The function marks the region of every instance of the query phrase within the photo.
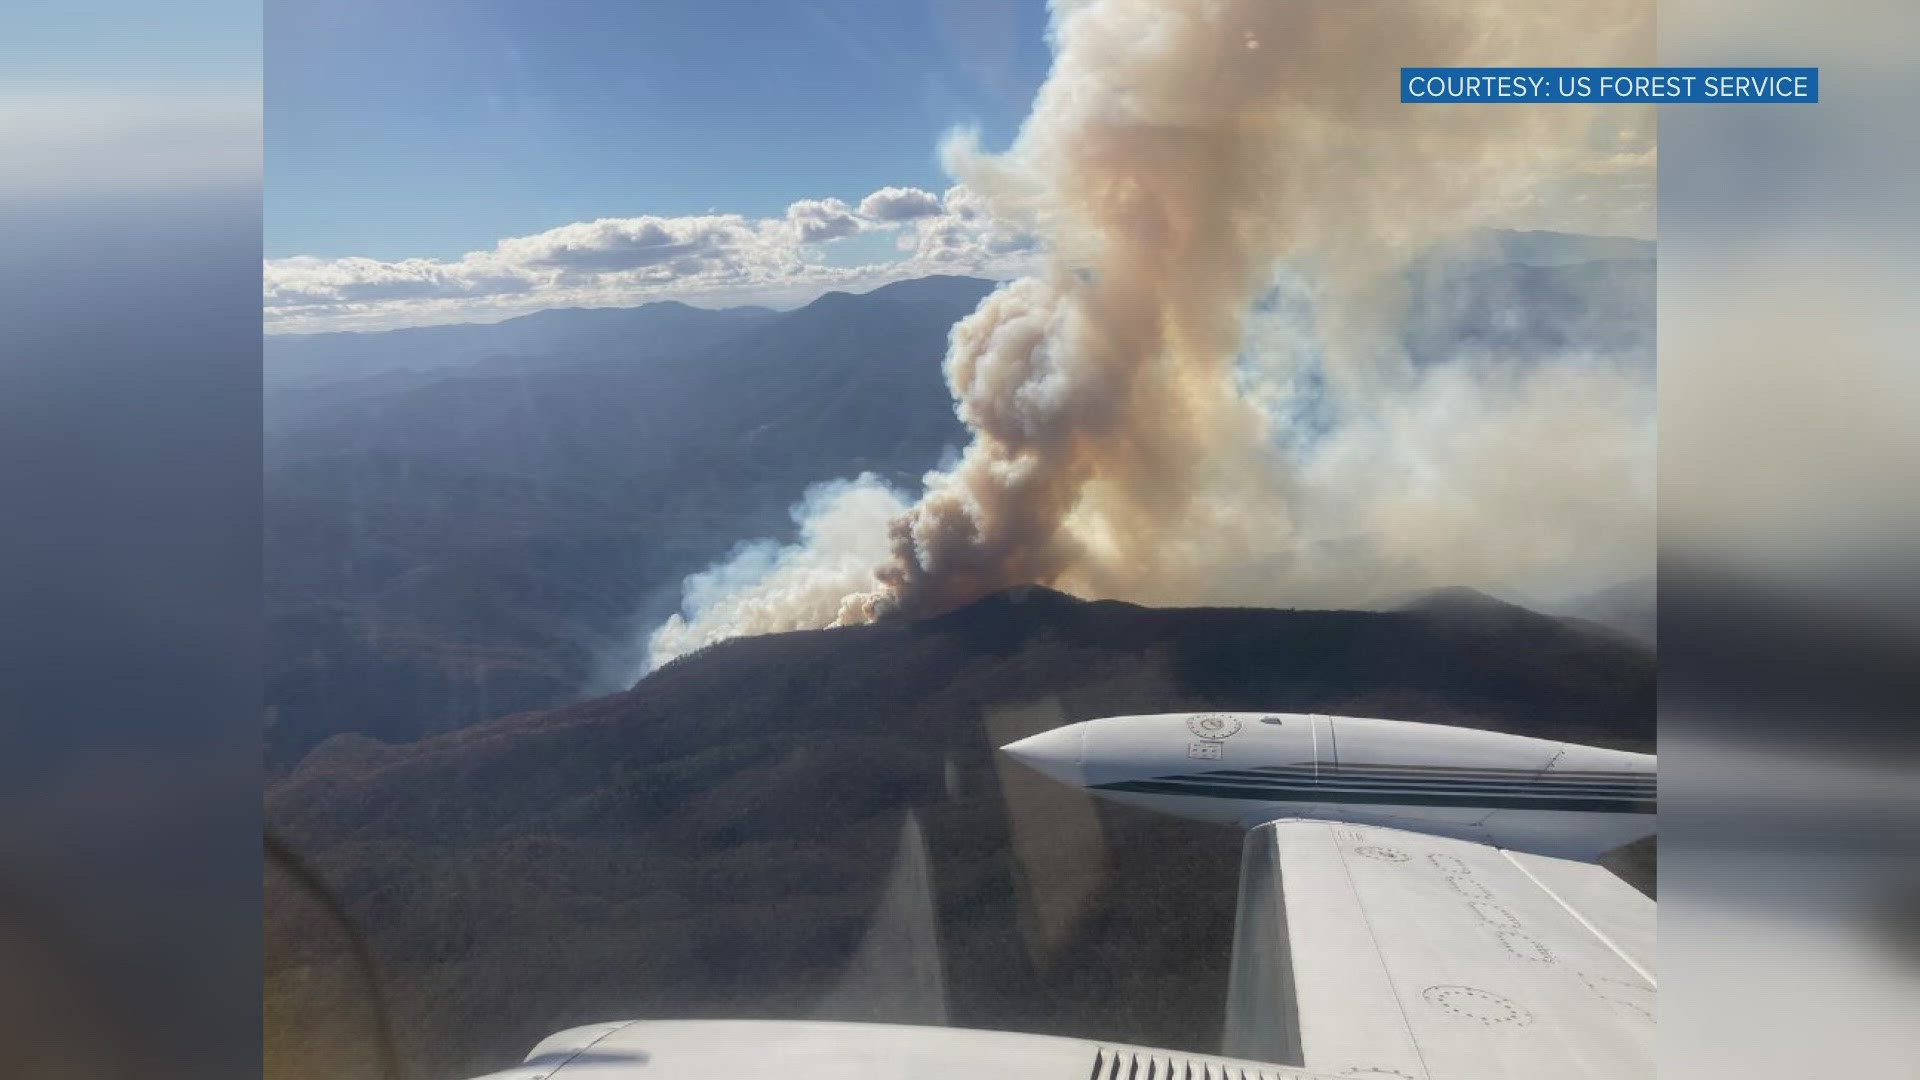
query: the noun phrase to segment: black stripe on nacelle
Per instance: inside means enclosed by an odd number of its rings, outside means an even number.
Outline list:
[[[1290,792],[1303,791],[1328,793],[1361,792],[1415,796],[1439,795],[1483,803],[1499,798],[1534,800],[1561,798],[1609,799],[1623,801],[1654,801],[1653,792],[1623,791],[1572,791],[1514,786],[1491,788],[1443,784],[1405,785],[1362,783],[1323,783],[1316,784],[1272,782],[1216,777],[1211,774],[1151,777],[1154,782],[1205,787],[1217,787],[1256,792]]]
[[[1652,785],[1586,784],[1539,784],[1510,781],[1498,782],[1472,781],[1385,779],[1350,777],[1339,774],[1324,775],[1316,781],[1310,777],[1281,777],[1246,771],[1223,770],[1188,776],[1162,776],[1155,779],[1172,780],[1202,780],[1238,786],[1307,786],[1396,790],[1431,790],[1496,793],[1507,792],[1531,792],[1580,795],[1635,797],[1653,797],[1656,791]]]
[[[1357,762],[1338,762],[1331,765],[1335,768],[1358,771],[1364,770],[1461,775],[1528,776],[1573,776],[1601,778],[1631,779],[1649,777],[1656,774],[1643,770],[1574,770],[1548,771],[1543,768],[1484,768],[1440,765],[1404,765]],[[1292,765],[1306,765],[1311,763],[1297,762]]]
[[[1095,790],[1290,803],[1429,806],[1647,814],[1655,813],[1655,803],[1652,799],[1566,795],[1547,793],[1533,795],[1436,790],[1416,791],[1329,788],[1322,786],[1238,786],[1206,782],[1199,777],[1192,780],[1170,779],[1123,781],[1094,785]]]
[[[1394,767],[1329,763],[1316,767],[1308,762],[1281,766],[1263,766],[1237,770],[1265,775],[1314,777],[1347,776],[1389,779],[1438,779],[1489,782],[1533,782],[1599,784],[1651,784],[1657,782],[1657,773],[1644,772],[1547,771],[1540,769],[1489,770],[1442,767]]]

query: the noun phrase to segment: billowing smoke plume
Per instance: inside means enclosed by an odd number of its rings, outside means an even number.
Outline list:
[[[908,501],[869,473],[851,481],[835,481],[812,486],[792,512],[801,533],[795,543],[784,546],[764,540],[742,545],[722,564],[688,578],[683,587],[683,604],[693,619],[673,614],[651,635],[648,667],[725,637],[825,626],[834,621],[846,596],[873,584],[874,569],[888,557],[887,532],[888,524],[906,510]]]
[[[1042,582],[1082,594],[1164,603],[1368,604],[1430,584],[1521,585],[1650,569],[1651,378],[1645,367],[1571,354],[1511,362],[1466,355],[1446,364],[1415,363],[1397,343],[1401,270],[1439,238],[1479,223],[1609,224],[1614,202],[1636,205],[1651,156],[1650,109],[1500,106],[1401,106],[1396,85],[1400,65],[1532,63],[1649,61],[1652,7],[1644,0],[1546,6],[1530,0],[1415,5],[1282,0],[1087,0],[1054,5],[1054,67],[1013,147],[990,156],[962,137],[947,146],[948,167],[1001,218],[1043,238],[1044,268],[991,294],[952,334],[944,371],[972,441],[875,540],[840,526],[860,513],[839,504],[796,545],[690,580],[687,611],[655,635],[654,660],[733,634],[937,613],[1007,585]],[[743,581],[733,594],[701,595],[730,577]],[[1584,218],[1553,220],[1554,206],[1571,207]]]

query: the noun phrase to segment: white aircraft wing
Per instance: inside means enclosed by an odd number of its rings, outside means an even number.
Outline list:
[[[1115,801],[1202,820],[1247,825],[1221,1057],[1039,1035],[804,1021],[656,1021],[592,1026],[561,1032],[496,1080],[657,1080],[776,1074],[787,1077],[1052,1080],[1297,1080],[1338,1077],[1382,1080],[1630,1080],[1654,1076],[1654,903],[1597,864],[1552,856],[1592,854],[1652,833],[1655,760],[1649,755],[1402,721],[1308,715],[1208,713],[1112,717],[1057,727],[1003,748],[1042,773]],[[910,872],[889,907],[911,926],[932,916],[913,902],[919,878]],[[846,985],[888,984],[865,947]],[[913,867],[917,840],[910,826],[903,849]]]
[[[1471,842],[1385,828],[1322,821],[1282,820],[1255,827],[1246,837],[1224,1050],[1230,1056],[1290,1064],[1318,1074],[1414,1080],[1614,1080],[1655,1075],[1654,902],[1599,865],[1511,852]]]
[[[523,1064],[480,1080],[732,1080],[736,1078],[778,1077],[782,1080],[1209,1080],[1340,1080],[1275,1065],[1062,1037],[938,1027],[809,1021],[621,1021],[561,1031],[538,1045]]]

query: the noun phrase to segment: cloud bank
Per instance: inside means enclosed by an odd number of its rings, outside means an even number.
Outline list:
[[[722,302],[803,301],[826,289],[867,285],[934,272],[1008,274],[1026,268],[1015,261],[1032,250],[1032,240],[996,218],[962,185],[939,196],[917,188],[885,187],[852,204],[835,197],[795,200],[780,218],[754,219],[732,214],[611,218],[572,223],[532,235],[502,239],[491,248],[448,260],[294,257],[266,260],[263,278],[264,314],[269,331],[366,329],[504,317],[546,307],[633,304],[660,298],[709,298]],[[870,231],[899,234],[902,258],[873,265],[845,266],[827,262],[824,248],[835,241]]]

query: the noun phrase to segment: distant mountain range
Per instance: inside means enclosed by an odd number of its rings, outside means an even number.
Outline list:
[[[494,323],[441,325],[372,332],[340,332],[269,336],[264,339],[264,368],[268,383],[326,384],[394,371],[422,372],[451,368],[480,361],[615,348],[628,357],[663,355],[723,340],[752,320],[776,314],[769,308],[749,307],[709,310],[670,300],[628,308],[575,308],[546,310]]]
[[[270,648],[268,758],[290,762],[327,735],[347,729],[399,741],[578,696],[593,687],[601,665],[640,629],[635,622],[676,608],[679,581],[746,539],[790,533],[787,509],[811,482],[870,471],[909,485],[963,438],[939,369],[948,329],[994,287],[983,279],[936,277],[896,283],[859,296],[833,292],[794,312],[708,311],[668,303],[627,310],[546,312],[500,324],[269,340],[266,544]]]
[[[788,510],[809,484],[871,471],[909,488],[949,450],[965,443],[940,370],[948,329],[994,287],[983,279],[931,276],[858,294],[830,293],[795,311],[707,310],[676,303],[548,311],[496,323],[266,338],[266,588],[269,637],[267,759],[282,768],[337,731],[399,742],[617,687],[623,652],[679,602],[679,582],[748,539],[792,537]],[[1432,361],[1463,350],[1514,360],[1583,345],[1651,357],[1653,248],[1644,242],[1540,233],[1494,233],[1467,250],[1421,260],[1410,272],[1404,338],[1416,361]]]
[[[1217,1049],[1240,850],[1237,833],[1101,803],[1008,763],[994,748],[1044,728],[1106,714],[1212,709],[1311,711],[1425,720],[1647,751],[1655,739],[1655,671],[1652,650],[1593,624],[1545,616],[1465,590],[1443,590],[1393,612],[1153,609],[1024,587],[934,619],[736,639],[675,661],[624,692],[552,711],[504,718],[399,747],[348,734],[329,739],[268,794],[268,821],[330,882],[377,949],[412,1075],[464,1075],[504,1066],[553,1029],[616,1017],[754,1016],[938,1022]],[[303,1003],[294,1031],[339,1031],[362,1000],[322,918],[284,897],[269,905],[267,999],[270,1044],[282,1000]],[[326,1060],[323,1040],[279,1047],[285,1062]],[[1640,850],[1622,868],[1645,882],[1651,852]],[[313,1016],[312,1003],[332,1001],[340,1017]]]

